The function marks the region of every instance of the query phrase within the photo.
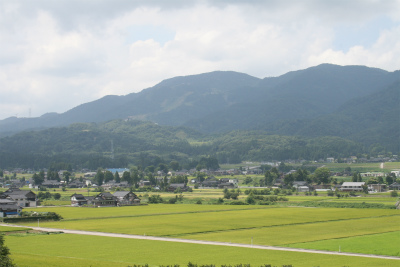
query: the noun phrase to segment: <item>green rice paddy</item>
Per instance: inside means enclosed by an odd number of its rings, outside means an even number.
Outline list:
[[[131,266],[135,264],[147,264],[153,266],[178,264],[183,267],[189,262],[200,264],[215,264],[219,266],[223,264],[230,264],[247,263],[253,266],[260,266],[264,264],[271,264],[275,266],[279,266],[291,264],[296,267],[303,267],[322,266],[327,267],[350,266],[376,267],[383,266],[399,266],[399,261],[395,260],[354,257],[350,256],[313,254],[308,253],[273,251],[248,248],[242,248],[207,245],[189,244],[170,242],[104,237],[63,234],[59,235],[42,235],[22,237],[6,236],[6,243],[10,249],[15,263],[21,267],[29,266],[33,267],[46,266],[50,267],[93,266]]]

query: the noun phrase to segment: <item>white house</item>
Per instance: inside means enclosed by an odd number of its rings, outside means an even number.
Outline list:
[[[343,191],[363,191],[363,187],[365,184],[365,182],[344,182],[341,186],[340,190]]]

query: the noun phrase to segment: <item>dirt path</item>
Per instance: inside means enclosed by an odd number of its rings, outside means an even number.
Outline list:
[[[380,168],[383,169],[384,168],[384,164],[383,161],[380,165]]]
[[[149,240],[160,241],[175,242],[197,244],[211,245],[226,246],[236,247],[251,248],[269,250],[287,251],[309,253],[322,254],[335,255],[354,256],[370,258],[389,259],[400,260],[400,257],[365,254],[353,253],[339,252],[325,251],[305,249],[293,248],[282,247],[268,246],[254,245],[234,243],[218,242],[210,241],[194,240],[173,238],[138,235],[122,234],[99,232],[85,231],[77,230],[57,229],[53,228],[33,227],[28,227],[34,230],[53,232],[62,232],[70,234],[88,235],[95,236],[113,237],[134,239]],[[1,226],[18,227],[22,227],[26,228],[26,226],[13,225],[5,224],[0,224]]]

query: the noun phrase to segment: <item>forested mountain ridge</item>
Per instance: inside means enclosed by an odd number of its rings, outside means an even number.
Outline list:
[[[365,96],[353,99],[347,102],[337,109],[337,111],[330,114],[320,116],[310,120],[293,120],[289,122],[280,122],[262,129],[267,129],[273,132],[285,135],[296,135],[312,137],[325,136],[338,136],[350,139],[368,145],[379,145],[396,153],[400,152],[400,80],[391,85],[370,95]]]
[[[2,136],[30,129],[42,129],[57,126],[66,126],[72,123],[83,122],[102,122],[114,119],[122,119],[129,118],[152,121],[164,125],[183,125],[205,132],[221,132],[242,129],[256,129],[263,125],[278,121],[298,119],[311,119],[323,114],[329,114],[351,99],[368,95],[388,86],[400,78],[400,72],[392,72],[361,66],[342,66],[323,64],[318,66],[288,73],[278,77],[259,79],[246,74],[228,71],[218,71],[196,75],[177,77],[165,80],[154,86],[137,93],[132,93],[125,96],[107,96],[95,101],[80,105],[62,114],[50,113],[37,118],[10,118],[0,121],[0,135]]]
[[[360,66],[340,66],[324,64],[312,68],[288,73],[279,77],[260,79],[241,73],[220,71],[196,75],[171,78],[141,92],[122,96],[107,96],[95,101],[78,106],[62,114],[49,113],[38,118],[26,119],[10,118],[0,121],[0,135],[9,136],[0,139],[0,168],[16,167],[33,168],[46,168],[53,162],[68,162],[75,166],[95,169],[99,167],[119,167],[134,163],[142,166],[155,165],[176,160],[190,168],[201,156],[213,156],[221,163],[233,163],[245,160],[263,161],[268,160],[301,159],[315,160],[329,156],[337,158],[366,153],[373,156],[389,152],[399,155],[400,71],[391,72]],[[113,145],[115,157],[110,153]],[[36,131],[21,132],[32,128]]]

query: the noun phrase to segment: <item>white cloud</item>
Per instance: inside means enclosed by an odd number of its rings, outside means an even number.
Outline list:
[[[30,107],[34,117],[50,111],[63,112],[82,103],[94,100],[108,94],[120,95],[138,91],[171,77],[221,70],[230,70],[244,72],[258,77],[275,76],[286,72],[327,62],[343,65],[354,64],[381,68],[392,71],[400,68],[400,1],[250,1],[134,1],[38,1],[27,2],[12,1],[0,3],[0,39],[4,40],[0,54],[0,119],[14,115],[27,116]],[[335,45],[344,35],[339,33],[342,27],[351,27],[356,30],[374,22],[378,18],[384,18],[383,22],[368,39],[368,46],[356,38],[346,42],[347,50],[339,50]],[[357,32],[360,36],[369,32],[365,30]]]

